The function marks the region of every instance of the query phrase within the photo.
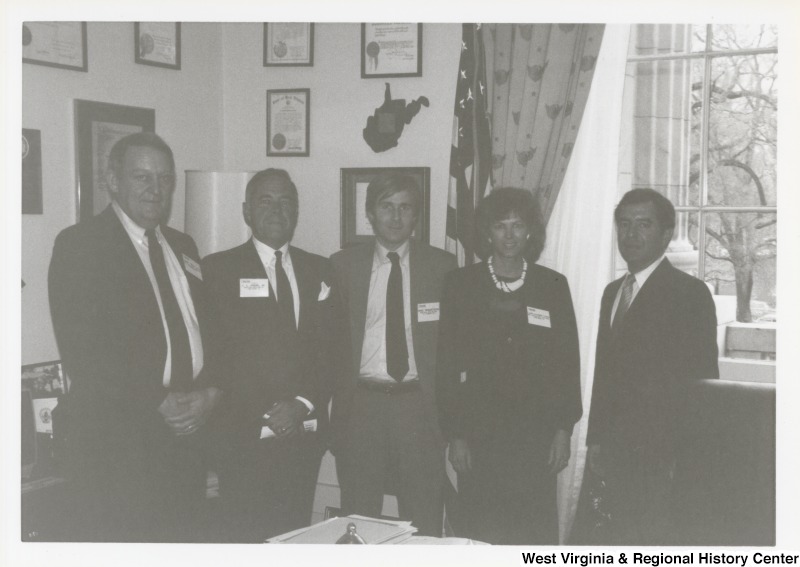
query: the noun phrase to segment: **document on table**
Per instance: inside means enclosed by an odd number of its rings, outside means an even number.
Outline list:
[[[266,542],[271,543],[287,543],[310,544],[314,543],[333,544],[346,533],[348,524],[354,523],[358,534],[369,544],[394,544],[402,542],[411,537],[417,530],[407,521],[395,521],[378,519],[355,515],[345,517],[333,518],[314,525],[271,538]]]

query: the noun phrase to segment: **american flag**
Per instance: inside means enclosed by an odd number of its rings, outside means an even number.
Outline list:
[[[491,161],[491,139],[489,118],[487,112],[488,87],[486,79],[485,55],[480,24],[463,24],[461,50],[454,109],[454,121],[451,151],[445,249],[457,255],[460,266],[474,263],[476,250],[475,231],[475,207],[485,194],[490,183]]]

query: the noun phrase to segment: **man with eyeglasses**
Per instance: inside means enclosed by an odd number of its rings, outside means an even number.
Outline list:
[[[374,242],[342,250],[331,257],[342,289],[349,316],[351,343],[351,370],[337,386],[332,407],[335,453],[344,514],[355,513],[374,517],[381,516],[384,493],[394,493],[397,497],[400,517],[411,521],[422,535],[441,536],[443,513],[442,487],[445,476],[444,443],[438,424],[434,387],[440,296],[445,273],[457,267],[454,256],[412,238],[419,216],[421,199],[419,186],[412,177],[400,175],[382,175],[369,182],[366,193],[366,214],[375,235]]]
[[[337,329],[344,322],[330,261],[290,245],[299,218],[297,189],[286,170],[268,169],[258,172],[247,185],[243,213],[244,221],[252,229],[252,238],[236,248],[207,256],[203,263],[212,313],[213,328],[209,359],[215,373],[226,378],[220,384],[227,395],[221,408],[214,446],[224,514],[220,529],[221,540],[233,542],[260,542],[269,537],[309,525],[318,472],[326,445],[327,413],[332,387],[346,346],[346,329]]]
[[[206,470],[203,460],[206,423],[221,395],[206,367],[203,336],[207,329],[202,277],[196,246],[190,237],[166,226],[175,184],[175,166],[172,150],[154,133],[137,133],[120,139],[110,151],[107,178],[112,204],[101,213],[62,231],[56,239],[49,274],[49,296],[54,330],[71,389],[55,410],[57,434],[65,438],[65,470],[70,494],[70,518],[62,522],[70,540],[84,541],[172,542],[197,540],[206,492]]]

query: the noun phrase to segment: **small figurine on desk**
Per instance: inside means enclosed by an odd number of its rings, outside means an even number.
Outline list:
[[[336,544],[366,544],[365,540],[357,533],[355,524],[351,522],[348,524],[346,533],[337,540]]]

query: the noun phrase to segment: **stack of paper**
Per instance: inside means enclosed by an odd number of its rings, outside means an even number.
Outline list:
[[[376,519],[355,515],[345,517],[329,519],[320,523],[269,539],[267,543],[315,544],[313,543],[333,544],[346,533],[348,524],[354,523],[358,534],[364,539],[367,544],[395,544],[403,542],[412,536],[417,530],[407,521],[396,521]]]

